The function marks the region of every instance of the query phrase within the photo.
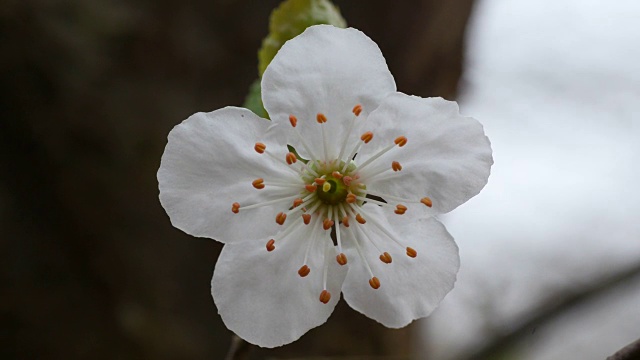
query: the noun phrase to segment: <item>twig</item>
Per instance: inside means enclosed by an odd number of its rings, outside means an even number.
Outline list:
[[[249,354],[252,347],[250,344],[235,334],[231,338],[231,344],[228,352],[224,360],[245,360],[249,358]]]
[[[607,360],[636,360],[640,359],[640,339],[639,339],[621,349],[611,356],[608,357]]]

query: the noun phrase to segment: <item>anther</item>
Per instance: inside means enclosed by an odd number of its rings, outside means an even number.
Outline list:
[[[410,247],[407,247],[406,249],[406,253],[408,257],[415,258],[417,255],[417,251],[414,249]]]
[[[343,178],[343,176],[340,172],[336,171],[334,171],[333,173],[332,171],[332,176],[337,179],[339,179]]]
[[[305,225],[308,225],[309,224],[311,219],[311,215],[309,214],[302,214],[302,217]]]
[[[387,264],[389,264],[392,262],[392,258],[390,254],[388,252],[384,252],[384,253],[379,256],[381,257],[379,257],[381,261]]]
[[[342,179],[342,180],[345,185],[346,186],[350,186],[351,182],[352,182],[353,178],[349,176],[344,176]]]
[[[330,301],[331,297],[331,295],[327,290],[323,290],[320,295],[319,299],[322,303],[326,304]]]
[[[317,122],[321,124],[327,122],[327,119],[325,115],[321,113],[318,113],[317,116]]]
[[[396,161],[393,161],[392,163],[392,167],[393,171],[401,171],[402,169],[402,167],[400,163]]]
[[[341,221],[342,223],[345,227],[349,227],[349,220],[348,216],[344,216]]]
[[[336,258],[337,262],[342,266],[347,264],[347,258],[345,254],[343,253],[341,253],[336,256]]]
[[[366,222],[366,220],[358,213],[356,216],[356,220],[361,224],[365,224]]]
[[[355,106],[354,107],[352,111],[356,116],[359,116],[362,111],[362,106],[359,104]]]
[[[322,185],[324,184],[326,180],[323,178],[317,178],[313,181],[318,185]]]
[[[352,203],[356,202],[357,199],[355,194],[351,193],[349,193],[346,197],[346,202],[348,203]]]
[[[253,187],[257,189],[262,189],[266,186],[264,184],[264,180],[265,179],[259,178],[252,182]]]
[[[362,134],[361,139],[365,144],[369,142],[373,139],[373,133],[369,131],[370,132],[364,132],[366,133]]]
[[[289,119],[290,123],[292,126],[292,127],[296,127],[297,123],[297,118],[293,115],[289,115]]]
[[[323,222],[323,229],[325,230],[329,230],[334,225],[334,221],[330,219],[326,218]]]
[[[301,277],[305,277],[310,273],[310,269],[307,265],[303,265],[298,271],[298,273]]]
[[[315,192],[317,188],[315,185],[311,184],[306,184],[308,185],[305,185],[306,190],[311,193]]]
[[[378,278],[376,277],[372,277],[369,281],[370,286],[374,289],[378,289],[380,286],[380,282]]]
[[[275,240],[273,239],[271,239],[267,242],[266,247],[267,251],[271,252],[272,251],[275,249],[274,242],[275,244]]]
[[[401,204],[399,204],[396,206],[396,210],[394,212],[399,215],[400,215],[404,214],[407,210],[407,207]]]
[[[420,200],[421,204],[422,203],[428,207],[432,207],[432,201],[429,197],[425,197]]]
[[[240,208],[240,204],[238,202],[234,202],[232,205],[232,212],[237,214],[238,213]]]
[[[281,212],[277,214],[276,219],[276,223],[280,224],[278,225],[283,225],[286,219],[287,215],[285,213]]]
[[[400,147],[403,147],[407,142],[407,138],[403,136],[398,136],[394,141],[394,143]]]
[[[286,156],[286,161],[288,165],[292,165],[292,164],[297,162],[297,158],[295,154],[291,152],[289,152]]]
[[[266,149],[266,145],[262,143],[258,142],[257,141],[254,147],[255,151],[259,153],[260,154],[264,153],[264,152]]]
[[[294,200],[293,205],[294,208],[300,206],[304,201],[303,199],[299,198],[298,198]]]

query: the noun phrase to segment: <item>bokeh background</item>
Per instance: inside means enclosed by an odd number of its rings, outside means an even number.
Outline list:
[[[306,334],[299,342],[275,350],[249,349],[251,359],[321,356],[411,356],[418,359],[601,359],[640,336],[640,133],[640,22],[640,5],[635,1],[578,1],[433,0],[336,2],[350,26],[363,30],[380,45],[401,92],[459,100],[462,112],[480,119],[493,143],[496,163],[488,185],[480,195],[442,219],[460,244],[462,266],[457,286],[431,318],[400,331],[387,330],[342,305],[327,324]],[[257,73],[256,52],[268,28],[268,14],[280,1],[186,0],[181,2],[100,0],[4,0],[0,6],[0,359],[224,359],[233,335],[223,326],[210,296],[209,281],[221,245],[210,240],[192,238],[173,228],[157,199],[156,173],[169,129],[194,112],[241,104]]]

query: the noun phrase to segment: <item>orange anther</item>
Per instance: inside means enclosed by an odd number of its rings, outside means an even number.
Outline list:
[[[344,176],[342,179],[342,180],[345,185],[346,186],[350,186],[351,182],[352,182],[353,178],[349,176]]]
[[[232,205],[232,212],[237,214],[238,213],[240,208],[240,204],[238,202],[234,202]]]
[[[273,239],[271,239],[267,242],[266,247],[267,251],[271,252],[272,251],[275,249],[274,242],[275,244],[275,240]]]
[[[380,286],[380,282],[378,278],[376,277],[374,277],[369,280],[369,282],[370,286],[374,289],[378,289]]]
[[[264,180],[265,179],[259,178],[252,182],[253,187],[257,189],[262,189],[266,186],[264,184]]]
[[[347,258],[345,254],[343,253],[341,253],[336,256],[336,258],[337,262],[342,266],[347,264]]]
[[[315,185],[311,184],[306,184],[308,185],[305,185],[306,190],[311,193],[316,191],[317,187]]]
[[[266,150],[266,145],[262,143],[258,142],[257,141],[254,147],[255,151],[261,154]]]
[[[289,115],[289,119],[290,123],[292,126],[292,127],[296,127],[297,123],[297,118],[293,115]]]
[[[356,216],[356,220],[361,224],[365,224],[366,222],[366,220],[358,213]]]
[[[342,223],[345,227],[349,227],[349,220],[348,216],[344,216],[341,221],[342,221]]]
[[[287,164],[291,165],[292,164],[297,162],[297,158],[295,154],[291,152],[289,152],[286,156],[286,160]]]
[[[343,176],[340,172],[336,171],[334,171],[333,173],[332,171],[332,176],[337,179],[339,179],[343,178]]]
[[[331,297],[331,295],[327,290],[323,290],[320,295],[319,299],[322,303],[326,304],[330,301]]]
[[[408,257],[415,258],[417,255],[417,251],[414,249],[410,247],[407,247],[406,249],[406,253]]]
[[[327,119],[325,115],[321,113],[318,113],[317,116],[317,122],[321,124],[327,122]]]
[[[390,254],[388,252],[384,252],[384,253],[379,256],[381,257],[379,257],[381,261],[387,264],[389,264],[392,262],[392,258]]]
[[[293,205],[294,208],[299,206],[304,202],[303,199],[299,198],[298,198],[294,200]]]
[[[323,178],[317,178],[314,180],[317,185],[322,185],[324,184],[326,180]]]
[[[407,210],[407,207],[401,204],[399,204],[396,206],[396,210],[394,212],[399,215],[400,215],[404,214]]]
[[[365,133],[361,135],[361,139],[365,144],[369,142],[373,139],[373,133],[369,131],[370,132],[365,132]]]
[[[392,163],[392,167],[393,171],[397,171],[395,172],[402,170],[402,167],[400,163],[396,161],[393,161]]]
[[[407,138],[403,136],[398,136],[394,141],[394,143],[400,147],[403,147],[407,142]]]
[[[432,207],[432,201],[429,197],[425,197],[420,200],[421,204],[422,203],[428,207]]]
[[[309,214],[302,214],[302,217],[305,225],[308,225],[309,224],[311,219],[311,215]]]
[[[362,105],[359,104],[353,107],[352,111],[356,116],[359,116],[362,111]]]
[[[326,218],[323,222],[323,226],[324,230],[329,230],[334,225],[334,221],[330,219]]]
[[[348,203],[352,203],[356,202],[356,195],[352,193],[348,193],[348,195],[346,197],[346,202]]]
[[[283,225],[286,219],[287,215],[285,213],[281,212],[277,214],[276,219],[276,223],[280,224],[278,225]]]
[[[298,273],[301,277],[305,277],[310,273],[310,269],[307,265],[303,265],[298,271]]]

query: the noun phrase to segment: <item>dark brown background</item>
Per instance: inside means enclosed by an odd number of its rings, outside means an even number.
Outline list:
[[[156,173],[169,130],[192,113],[242,103],[248,87],[257,75],[256,52],[268,28],[268,14],[280,1],[210,1],[19,0],[2,2],[0,9],[0,84],[1,88],[0,159],[0,359],[221,359],[228,350],[231,334],[223,325],[210,297],[210,278],[221,245],[211,240],[195,239],[173,228],[157,199]],[[461,68],[464,31],[473,0],[427,1],[335,1],[350,25],[364,31],[380,45],[401,92],[454,99]],[[389,331],[342,305],[326,325],[312,331],[298,343],[273,351],[255,350],[252,357],[277,356],[368,354],[408,354],[411,330]]]

